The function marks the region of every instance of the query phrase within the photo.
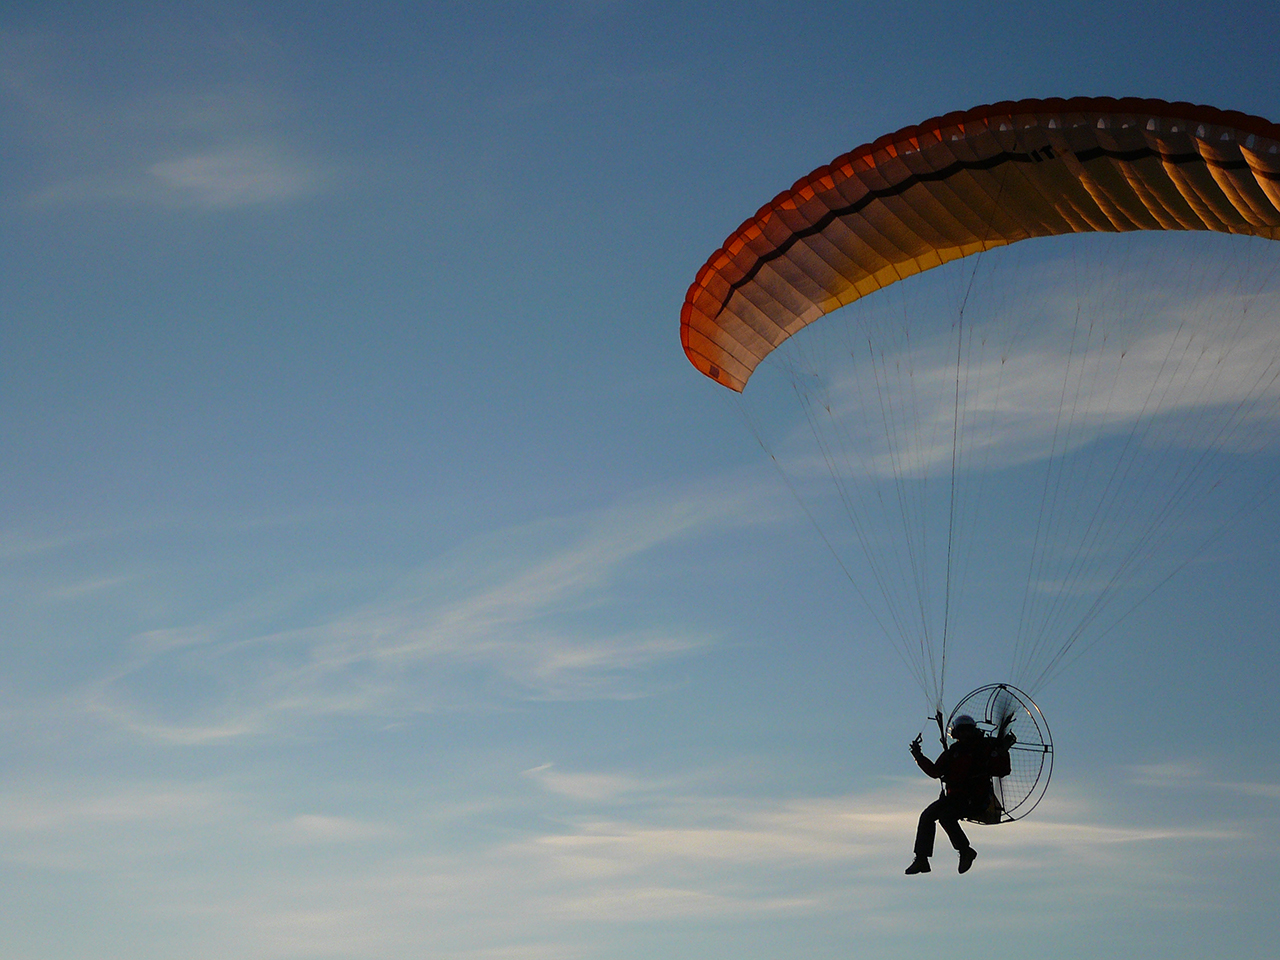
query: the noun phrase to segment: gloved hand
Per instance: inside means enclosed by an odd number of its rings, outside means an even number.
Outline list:
[[[1007,732],[1000,738],[999,743],[1002,748],[1007,750],[1010,747],[1016,742],[1016,736],[1011,732]]]
[[[910,743],[909,749],[913,757],[918,758],[922,756],[922,751],[921,744],[923,735],[917,734],[916,738]]]

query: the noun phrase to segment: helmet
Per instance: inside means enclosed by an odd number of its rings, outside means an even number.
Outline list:
[[[962,714],[955,717],[952,722],[949,731],[950,734],[954,739],[961,728],[968,728],[975,731],[977,727],[975,720],[970,716],[966,714]]]

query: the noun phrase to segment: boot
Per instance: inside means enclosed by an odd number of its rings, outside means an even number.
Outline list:
[[[921,873],[929,873],[931,869],[928,858],[917,855],[913,861],[905,871],[905,875],[913,875]]]
[[[959,852],[959,858],[958,873],[963,874],[969,870],[977,856],[977,852],[971,847],[967,847]]]

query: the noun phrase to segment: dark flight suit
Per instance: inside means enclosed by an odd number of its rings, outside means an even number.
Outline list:
[[[964,740],[958,740],[945,749],[935,762],[917,751],[912,754],[925,775],[944,781],[944,793],[939,799],[925,808],[920,817],[914,851],[917,857],[932,857],[936,830],[935,824],[941,824],[955,850],[968,849],[969,842],[958,820],[966,818],[982,820],[991,802],[991,778],[1006,776],[1010,771],[1010,759],[1007,746],[1003,747],[993,738],[983,735]]]

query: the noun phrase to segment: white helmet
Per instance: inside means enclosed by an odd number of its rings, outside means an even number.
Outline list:
[[[976,730],[977,725],[973,717],[966,714],[962,714],[955,717],[950,725],[949,734],[956,739],[957,731],[961,728],[968,728]]]

